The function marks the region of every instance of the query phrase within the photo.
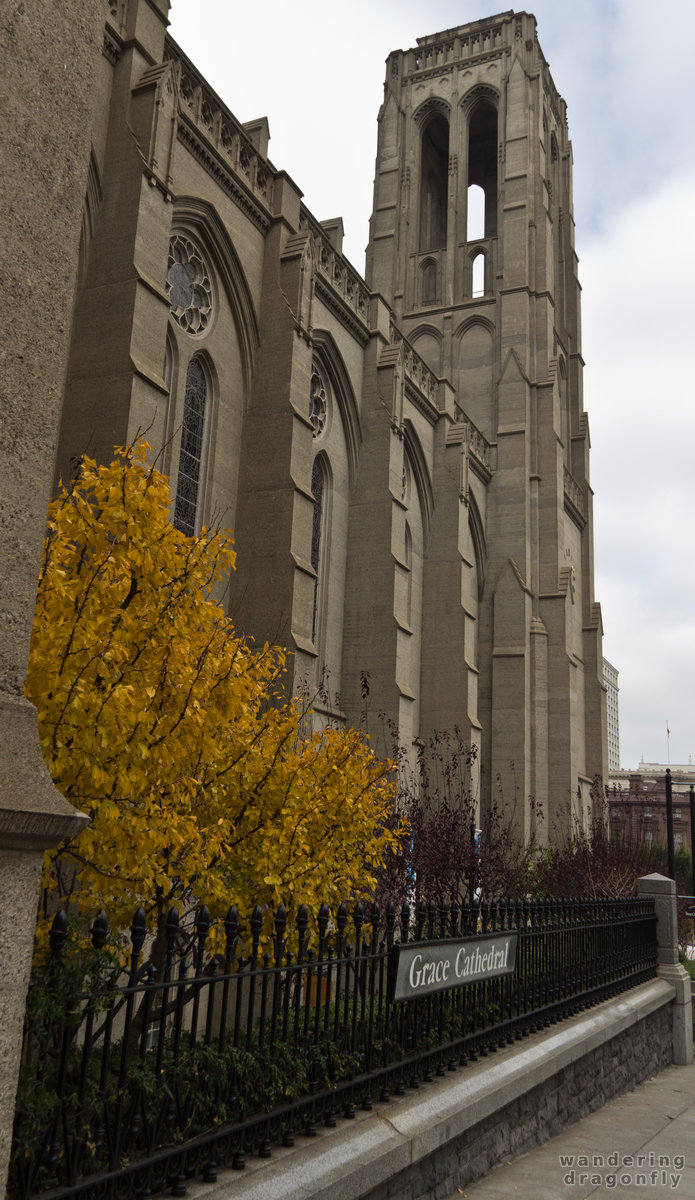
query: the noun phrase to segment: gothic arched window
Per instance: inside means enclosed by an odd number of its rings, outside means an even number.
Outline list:
[[[203,450],[208,384],[202,364],[198,358],[192,358],[187,371],[178,473],[174,511],[174,526],[188,535],[193,535],[196,531]]]
[[[316,574],[314,586],[314,595],[312,625],[312,641],[316,644],[318,623],[321,557],[321,546],[323,523],[325,480],[325,473],[320,457],[316,457],[313,463],[311,488],[314,501],[311,552],[311,564]]]
[[[485,235],[485,192],[481,185],[473,183],[468,187],[467,200],[467,242],[484,239]]]
[[[420,192],[420,252],[446,247],[447,237],[448,173],[449,151],[449,124],[442,115],[437,115],[428,122],[422,134],[420,169],[421,173]]]
[[[401,549],[398,559],[399,569],[396,578],[400,600],[398,605],[399,625],[397,632],[397,683],[401,691],[399,706],[399,739],[407,747],[419,733],[423,634],[423,578],[424,544],[423,509],[420,487],[420,474],[410,450],[416,441],[406,433],[407,443],[404,448],[402,502],[404,506]]]
[[[429,260],[422,266],[422,306],[432,305],[437,303],[437,263],[433,260]]]
[[[485,194],[484,231],[481,236],[488,238],[497,236],[498,141],[498,129],[497,110],[486,100],[479,100],[471,114],[469,124],[468,178],[467,183],[469,190],[473,184],[480,186]]]
[[[482,251],[472,257],[471,266],[471,293],[472,297],[482,297],[485,293],[485,272],[486,262],[485,253]]]
[[[404,558],[407,575],[406,614],[407,621],[410,626],[412,620],[412,579],[413,557],[413,546],[412,535],[409,523],[406,521],[405,527]]]

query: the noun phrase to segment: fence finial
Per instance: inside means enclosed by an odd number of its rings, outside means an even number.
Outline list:
[[[105,911],[102,907],[92,925],[91,932],[91,937],[93,945],[96,949],[101,949],[105,945],[109,932],[108,919]]]
[[[67,915],[64,909],[60,909],[53,921],[49,939],[51,954],[55,956],[59,956],[64,946],[67,936]]]

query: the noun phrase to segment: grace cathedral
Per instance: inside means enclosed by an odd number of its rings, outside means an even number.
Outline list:
[[[522,836],[530,831],[534,801],[545,809],[545,838],[590,815],[592,782],[607,773],[601,613],[594,592],[588,419],[583,407],[580,302],[572,211],[572,153],[564,102],[553,84],[531,14],[510,12],[418,39],[416,47],[389,54],[377,133],[374,197],[364,279],[342,254],[342,221],[312,214],[288,171],[269,160],[269,121],[239,122],[167,33],[167,0],[112,0],[107,9],[84,202],[80,264],[55,480],[69,477],[71,460],[86,452],[102,460],[143,431],[171,481],[173,522],[188,534],[220,518],[234,532],[238,561],[224,601],[239,631],[289,648],[295,688],[321,688],[317,720],[358,722],[368,674],[371,709],[388,717],[405,752],[437,730],[457,728],[478,750],[472,783],[483,807],[500,798]]]

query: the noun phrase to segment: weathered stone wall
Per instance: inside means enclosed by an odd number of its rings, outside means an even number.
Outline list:
[[[2,143],[0,257],[6,302],[2,356],[2,437],[0,444],[0,505],[3,558],[2,621],[0,625],[0,688],[13,695],[22,695],[41,546],[64,383],[77,268],[80,231],[86,184],[92,109],[93,80],[99,55],[107,6],[85,0],[68,0],[59,6],[44,0],[12,0],[3,6],[0,33]]]
[[[1,6],[0,25],[0,270],[5,301],[0,366],[0,855],[3,874],[3,903],[0,914],[0,1185],[4,1177],[12,1126],[12,1114],[43,849],[83,824],[52,786],[39,747],[35,710],[22,698],[67,357],[88,164],[95,74],[101,51],[106,4],[87,0],[9,0]]]
[[[601,1107],[608,1101],[663,1070],[673,1061],[671,1041],[671,1017],[668,1009],[661,1009],[636,1026],[560,1071],[549,1081],[535,1087],[485,1119],[436,1153],[401,1172],[383,1185],[364,1195],[363,1200],[438,1200],[482,1177],[507,1158],[518,1156],[561,1132],[564,1128]]]
[[[273,1148],[271,1160],[248,1159],[244,1172],[223,1171],[215,1185],[200,1185],[199,1200],[302,1200],[311,1195],[312,1200],[443,1200],[509,1157],[522,1153],[668,1066],[677,1057],[674,1027],[679,1021],[676,986],[659,977],[476,1062],[385,1103],[375,1103],[372,1113],[358,1112],[352,1121],[340,1121],[334,1130],[319,1130],[316,1138],[299,1140],[293,1149]]]

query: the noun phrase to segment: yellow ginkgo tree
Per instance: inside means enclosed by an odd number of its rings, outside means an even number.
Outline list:
[[[92,819],[81,834],[46,855],[45,887],[58,887],[85,916],[104,906],[113,926],[127,927],[137,906],[144,908],[150,927],[161,932],[169,906],[204,900],[219,917],[233,900],[243,920],[255,904],[317,907],[365,892],[392,845],[388,822],[393,797],[392,764],[377,759],[358,730],[328,728],[309,734],[304,709],[286,695],[285,651],[273,646],[256,647],[236,632],[217,599],[235,559],[231,534],[214,528],[188,537],[171,526],[169,480],[146,462],[146,444],[117,449],[108,467],[83,458],[76,478],[51,505],[40,576],[26,693],[38,709],[42,753],[58,789]]]

